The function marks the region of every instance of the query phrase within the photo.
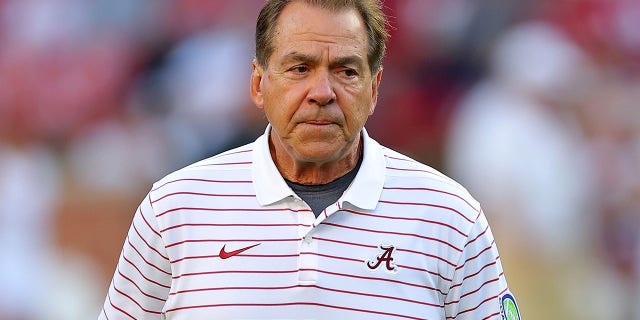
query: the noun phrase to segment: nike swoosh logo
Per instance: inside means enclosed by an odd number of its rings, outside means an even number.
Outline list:
[[[256,246],[260,244],[261,243],[258,243],[253,245],[229,252],[225,251],[226,244],[222,247],[219,253],[219,257],[222,259],[227,259],[234,256],[239,254]]]

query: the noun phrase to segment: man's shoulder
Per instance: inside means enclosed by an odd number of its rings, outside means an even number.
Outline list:
[[[188,170],[200,168],[222,168],[229,165],[236,165],[251,164],[252,158],[252,153],[255,142],[253,142],[217,154],[194,163],[187,166],[180,170]]]
[[[435,190],[454,195],[463,199],[475,208],[480,208],[477,202],[464,186],[452,178],[438,170],[426,164],[397,151],[383,146],[382,149],[385,157],[386,165],[386,174],[389,178],[387,182],[402,185],[402,187],[409,188],[429,190]]]
[[[425,163],[387,147],[382,146],[382,151],[384,155],[388,174],[392,176],[413,176],[430,178],[455,183],[452,179],[438,170]]]
[[[229,180],[247,175],[241,172],[251,171],[252,155],[254,142],[248,144],[225,151],[183,167],[168,174],[154,183],[154,189],[171,182],[180,181],[214,180],[218,179]]]

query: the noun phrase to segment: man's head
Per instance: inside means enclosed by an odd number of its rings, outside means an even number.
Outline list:
[[[371,73],[379,71],[382,67],[382,60],[386,51],[386,42],[388,38],[388,33],[386,28],[387,22],[386,17],[382,11],[382,6],[379,0],[269,0],[262,9],[257,20],[255,38],[255,53],[257,62],[264,67],[268,66],[268,61],[273,51],[273,40],[278,19],[283,9],[292,2],[301,1],[310,5],[317,6],[332,11],[336,11],[348,9],[355,9],[360,15],[366,27],[368,42],[368,63]]]
[[[376,41],[382,41],[382,45],[371,45],[372,29],[361,11],[364,3],[378,4],[371,1],[329,1],[295,0],[291,1],[273,0],[261,13],[258,24],[259,40],[269,44],[258,44],[258,56],[254,62],[250,87],[251,96],[256,106],[263,109],[268,120],[272,127],[270,139],[272,156],[283,175],[293,181],[305,183],[324,183],[340,176],[355,166],[359,157],[360,133],[366,121],[375,109],[382,72],[379,62],[373,62],[370,57],[373,53],[375,61],[379,61],[384,50],[385,31]],[[384,27],[384,18],[378,18],[380,27]]]

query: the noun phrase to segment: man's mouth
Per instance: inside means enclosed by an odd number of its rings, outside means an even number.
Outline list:
[[[308,120],[303,122],[306,124],[315,125],[328,125],[333,123],[333,122],[326,120]]]

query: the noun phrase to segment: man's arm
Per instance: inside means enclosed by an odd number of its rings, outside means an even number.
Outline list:
[[[501,319],[501,301],[509,292],[496,245],[485,215],[481,212],[470,232],[466,244],[456,267],[451,286],[445,301],[445,311],[446,319],[467,320]]]
[[[162,309],[168,296],[172,280],[170,264],[159,229],[156,223],[156,218],[148,195],[141,204],[135,214],[121,253],[103,308],[99,316],[99,320],[130,319],[161,319]]]

